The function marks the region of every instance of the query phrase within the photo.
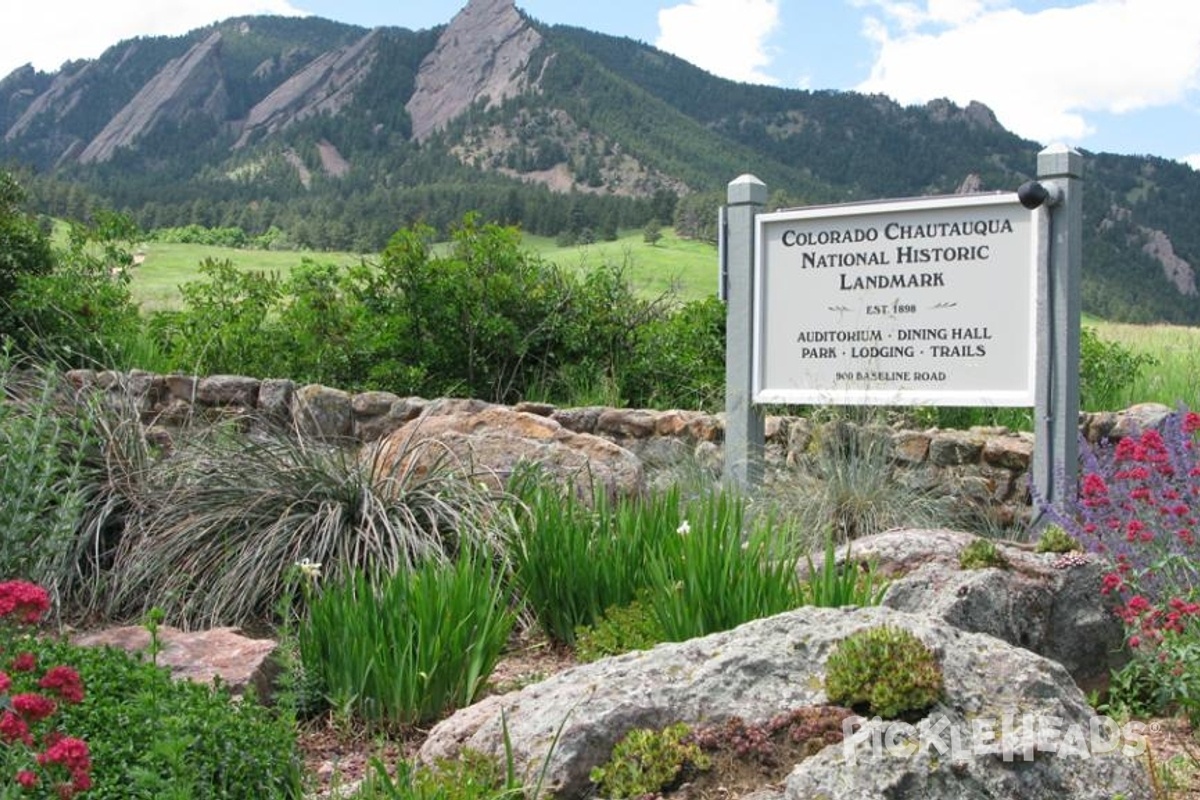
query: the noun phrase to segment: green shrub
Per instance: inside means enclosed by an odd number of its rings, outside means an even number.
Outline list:
[[[280,717],[251,699],[235,702],[226,688],[172,680],[168,670],[111,648],[78,647],[59,641],[31,639],[28,646],[41,664],[63,663],[75,667],[84,681],[85,697],[81,704],[62,706],[63,728],[86,741],[91,752],[93,787],[85,796],[94,800],[163,800],[167,798],[209,798],[216,800],[251,800],[302,797],[302,769],[290,720]]]
[[[959,564],[962,569],[974,569],[997,568],[1003,569],[1008,567],[1008,561],[993,541],[983,538],[977,538],[964,547],[959,556]]]
[[[130,291],[132,256],[131,249],[138,236],[136,226],[126,217],[108,212],[96,212],[92,225],[71,225],[66,247],[56,250],[53,269],[42,274],[23,274],[12,298],[13,338],[21,351],[49,363],[66,367],[126,367],[131,365],[129,347],[141,338],[142,322]]]
[[[919,638],[904,629],[884,625],[859,631],[840,641],[826,662],[825,690],[830,702],[843,705],[888,719],[893,719],[923,711],[939,701],[943,694],[943,676],[937,657]]]
[[[690,738],[691,728],[685,724],[678,723],[657,731],[646,729],[634,729],[618,742],[609,761],[591,771],[589,779],[598,786],[602,796],[616,800],[624,798],[639,798],[671,789],[690,771],[709,769],[710,760]]]
[[[575,657],[582,662],[591,662],[601,658],[639,650],[646,650],[667,639],[646,593],[642,592],[637,599],[627,605],[610,607],[591,627],[581,626],[575,632]]]
[[[1080,331],[1080,404],[1082,409],[1095,411],[1123,409],[1130,403],[1141,399],[1129,397],[1129,390],[1135,383],[1143,370],[1158,363],[1152,355],[1145,353],[1137,353],[1120,343],[1102,339],[1094,328],[1084,325]]]
[[[1035,549],[1039,553],[1065,553],[1082,550],[1080,543],[1059,525],[1050,525],[1045,528],[1038,540]]]
[[[353,714],[380,728],[430,722],[452,707],[466,706],[478,698],[506,643],[514,620],[506,605],[503,581],[486,557],[466,552],[449,565],[430,560],[377,581],[360,572],[319,589],[309,600],[307,615],[299,622],[298,639],[302,662],[324,687],[335,711]]]

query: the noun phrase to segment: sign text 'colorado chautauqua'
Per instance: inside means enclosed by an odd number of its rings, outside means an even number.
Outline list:
[[[1036,212],[1022,207],[1015,193],[925,198],[802,209],[757,215],[754,284],[753,398],[755,403],[881,405],[1033,406],[1035,385],[1039,234]]]

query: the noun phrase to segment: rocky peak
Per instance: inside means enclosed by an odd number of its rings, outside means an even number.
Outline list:
[[[422,141],[466,110],[479,99],[486,96],[490,107],[530,89],[533,84],[527,71],[531,55],[542,42],[542,37],[518,11],[512,0],[471,0],[448,24],[434,49],[423,61],[416,78],[414,93],[406,107],[412,119],[414,139]]]
[[[352,45],[325,53],[314,59],[253,107],[247,117],[242,134],[235,147],[243,146],[259,131],[275,132],[299,120],[323,113],[334,115],[353,99],[353,91],[368,73],[375,55],[379,34],[377,29],[367,34]]]
[[[220,32],[215,32],[191,48],[182,56],[167,63],[104,128],[81,153],[78,160],[84,164],[107,161],[118,148],[128,146],[148,132],[162,119],[181,119],[191,111],[201,111],[222,119],[227,105],[227,97],[218,55],[222,38]]]
[[[1165,276],[1181,294],[1188,296],[1197,296],[1197,289],[1195,271],[1187,261],[1177,255],[1172,242],[1164,231],[1142,227],[1139,229],[1147,239],[1142,250],[1161,264]]]

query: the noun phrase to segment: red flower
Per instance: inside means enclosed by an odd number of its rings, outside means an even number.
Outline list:
[[[31,722],[35,722],[45,719],[54,713],[56,709],[56,705],[53,700],[42,695],[33,693],[24,693],[16,695],[11,698],[12,707],[25,719]]]
[[[36,774],[27,770],[22,770],[17,773],[16,778],[18,784],[25,788],[34,788],[37,784],[38,779]]]
[[[0,618],[15,614],[20,622],[35,625],[50,606],[49,596],[45,589],[29,582],[16,580],[12,581],[0,582]]]
[[[1140,614],[1150,610],[1151,606],[1150,602],[1142,595],[1136,595],[1129,600],[1128,605],[1129,611],[1135,614]]]
[[[10,744],[19,741],[23,742],[27,745],[32,746],[33,742],[26,723],[21,717],[9,710],[5,710],[0,716],[0,739]]]
[[[18,654],[13,660],[11,667],[13,671],[22,672],[31,672],[36,670],[36,657],[31,653],[26,651]]]
[[[1190,411],[1185,414],[1182,426],[1184,433],[1192,434],[1200,429],[1200,414],[1194,411]]]
[[[39,682],[39,687],[51,691],[64,701],[73,704],[81,703],[84,698],[84,690],[82,680],[79,675],[73,668],[59,665],[50,669]]]

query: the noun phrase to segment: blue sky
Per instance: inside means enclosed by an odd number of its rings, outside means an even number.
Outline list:
[[[962,105],[974,99],[989,105],[1007,129],[1042,144],[1063,142],[1095,151],[1155,155],[1187,161],[1200,170],[1200,0],[600,0],[516,0],[518,7],[544,23],[573,25],[654,44],[712,72],[732,79],[794,88],[852,90],[884,94],[906,105],[946,97]],[[369,27],[384,25],[422,29],[448,22],[467,0],[105,0],[41,0],[0,18],[0,77],[26,61],[50,71],[67,59],[93,57],[118,40],[141,34],[177,34],[229,16],[254,13],[308,13]]]

